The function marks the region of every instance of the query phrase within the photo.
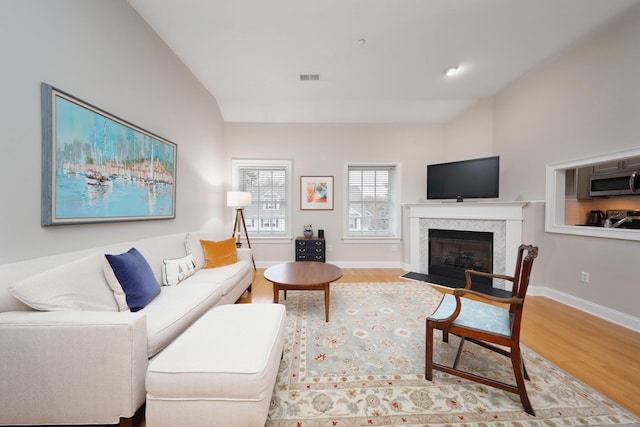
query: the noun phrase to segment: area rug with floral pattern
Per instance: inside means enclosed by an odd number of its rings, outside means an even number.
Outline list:
[[[536,412],[535,418],[524,412],[517,395],[436,371],[432,382],[424,379],[425,319],[437,306],[443,295],[428,284],[416,282],[392,283],[335,283],[331,285],[330,322],[325,322],[323,293],[318,291],[288,291],[286,300],[281,296],[280,300],[287,307],[287,336],[266,426],[320,427],[377,426],[585,426],[640,425],[638,418],[528,349],[523,347],[524,360],[531,379],[527,384],[528,395]],[[459,367],[513,383],[510,360],[471,343],[466,343]],[[458,340],[452,336],[446,344],[436,333],[435,356],[436,361],[450,363],[455,356]]]

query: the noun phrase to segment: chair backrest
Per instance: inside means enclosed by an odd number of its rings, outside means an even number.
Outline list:
[[[519,335],[520,324],[524,302],[530,279],[530,276],[533,263],[538,254],[538,247],[530,245],[520,245],[518,249],[518,254],[512,292],[512,297],[519,298],[523,300],[522,304],[510,304],[510,311],[513,315],[512,322],[512,334]]]
[[[529,283],[532,266],[534,261],[538,254],[538,246],[526,245],[523,244],[519,246],[513,285],[512,292],[512,297],[525,298],[525,297]]]

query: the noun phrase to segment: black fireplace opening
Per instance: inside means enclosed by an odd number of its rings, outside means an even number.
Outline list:
[[[489,273],[493,273],[493,232],[485,232],[457,230],[429,229],[428,250],[428,268],[429,276],[439,277],[444,282],[450,281],[453,286],[459,286],[461,282],[465,282],[465,270],[469,269]],[[492,278],[473,276],[473,283],[483,287],[492,286]]]

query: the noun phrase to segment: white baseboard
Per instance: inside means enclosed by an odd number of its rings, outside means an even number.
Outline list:
[[[335,265],[341,268],[403,268],[403,264],[400,262],[383,262],[361,261],[339,261],[327,260],[328,263]],[[287,261],[264,261],[262,262],[256,262],[256,266],[259,268],[267,268]]]
[[[527,295],[544,296],[587,313],[611,322],[626,328],[640,333],[640,318],[635,317],[589,301],[546,287],[540,287],[531,285],[528,290]]]
[[[326,261],[342,268],[402,268],[402,263],[398,261],[399,262],[391,262],[393,261],[386,262],[376,261],[378,262],[364,261],[348,261],[344,262],[336,261]]]

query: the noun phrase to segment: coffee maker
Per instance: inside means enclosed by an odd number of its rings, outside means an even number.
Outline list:
[[[603,226],[603,225],[605,218],[605,213],[599,210],[591,210],[591,211],[587,213],[585,223],[585,225],[590,226]]]

